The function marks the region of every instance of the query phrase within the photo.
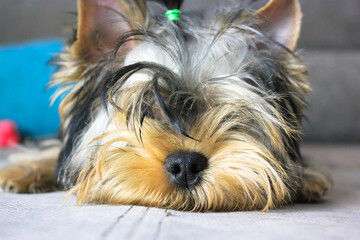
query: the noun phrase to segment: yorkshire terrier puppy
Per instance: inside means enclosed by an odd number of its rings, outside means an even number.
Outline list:
[[[306,97],[310,90],[305,68],[295,52],[302,16],[298,0],[271,0],[262,8],[256,11],[237,6],[219,11],[216,15],[202,19],[179,11],[183,1],[107,0],[78,0],[78,25],[75,36],[56,60],[59,69],[54,75],[52,84],[62,86],[55,97],[65,95],[60,106],[62,147],[59,156],[19,163],[3,169],[0,175],[0,183],[5,191],[16,192],[33,192],[50,191],[58,185],[77,195],[79,203],[140,205],[189,211],[221,211],[271,209],[296,201],[318,201],[331,186],[330,180],[323,174],[307,167],[300,156],[299,147]]]

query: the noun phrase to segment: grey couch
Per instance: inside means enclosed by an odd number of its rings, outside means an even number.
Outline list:
[[[356,142],[360,141],[360,99],[359,95],[360,89],[360,0],[354,0],[340,1],[336,0],[300,0],[304,14],[302,35],[298,46],[303,50],[303,58],[309,69],[310,80],[314,89],[309,100],[308,121],[305,122],[305,140],[313,142]],[[69,28],[64,27],[75,22],[76,0],[33,0],[29,1],[21,0],[1,0],[0,5],[0,43],[6,43],[46,37],[65,37],[69,32]],[[185,0],[184,9],[208,12],[215,6],[221,4],[231,5],[231,0]],[[258,0],[257,3],[260,7],[267,0]]]

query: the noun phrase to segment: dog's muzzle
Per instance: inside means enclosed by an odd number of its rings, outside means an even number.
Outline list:
[[[201,179],[201,172],[207,168],[208,164],[208,160],[203,154],[196,152],[174,152],[167,156],[165,160],[165,168],[170,178],[171,182],[177,186],[186,188],[190,188],[196,185]]]

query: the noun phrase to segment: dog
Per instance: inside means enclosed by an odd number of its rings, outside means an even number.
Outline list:
[[[78,25],[74,35],[63,52],[55,60],[59,70],[53,75],[51,84],[61,86],[54,97],[64,96],[59,108],[61,118],[60,135],[62,141],[60,154],[51,156],[47,154],[36,161],[21,162],[3,169],[0,174],[0,182],[3,189],[9,192],[47,192],[58,188],[69,189],[69,194],[76,194],[78,203],[140,205],[186,211],[232,211],[273,209],[296,201],[309,202],[319,201],[331,186],[331,180],[326,175],[307,166],[301,156],[299,149],[306,97],[310,91],[306,70],[296,51],[302,16],[298,0],[271,0],[260,9],[254,10],[242,5],[220,10],[214,16],[201,18],[192,14],[180,13],[182,1],[106,0],[78,0]]]

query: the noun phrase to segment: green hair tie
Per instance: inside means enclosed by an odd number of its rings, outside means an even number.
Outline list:
[[[181,11],[177,9],[172,9],[174,10],[169,10],[165,13],[166,17],[167,15],[168,21],[178,21],[180,18]]]

